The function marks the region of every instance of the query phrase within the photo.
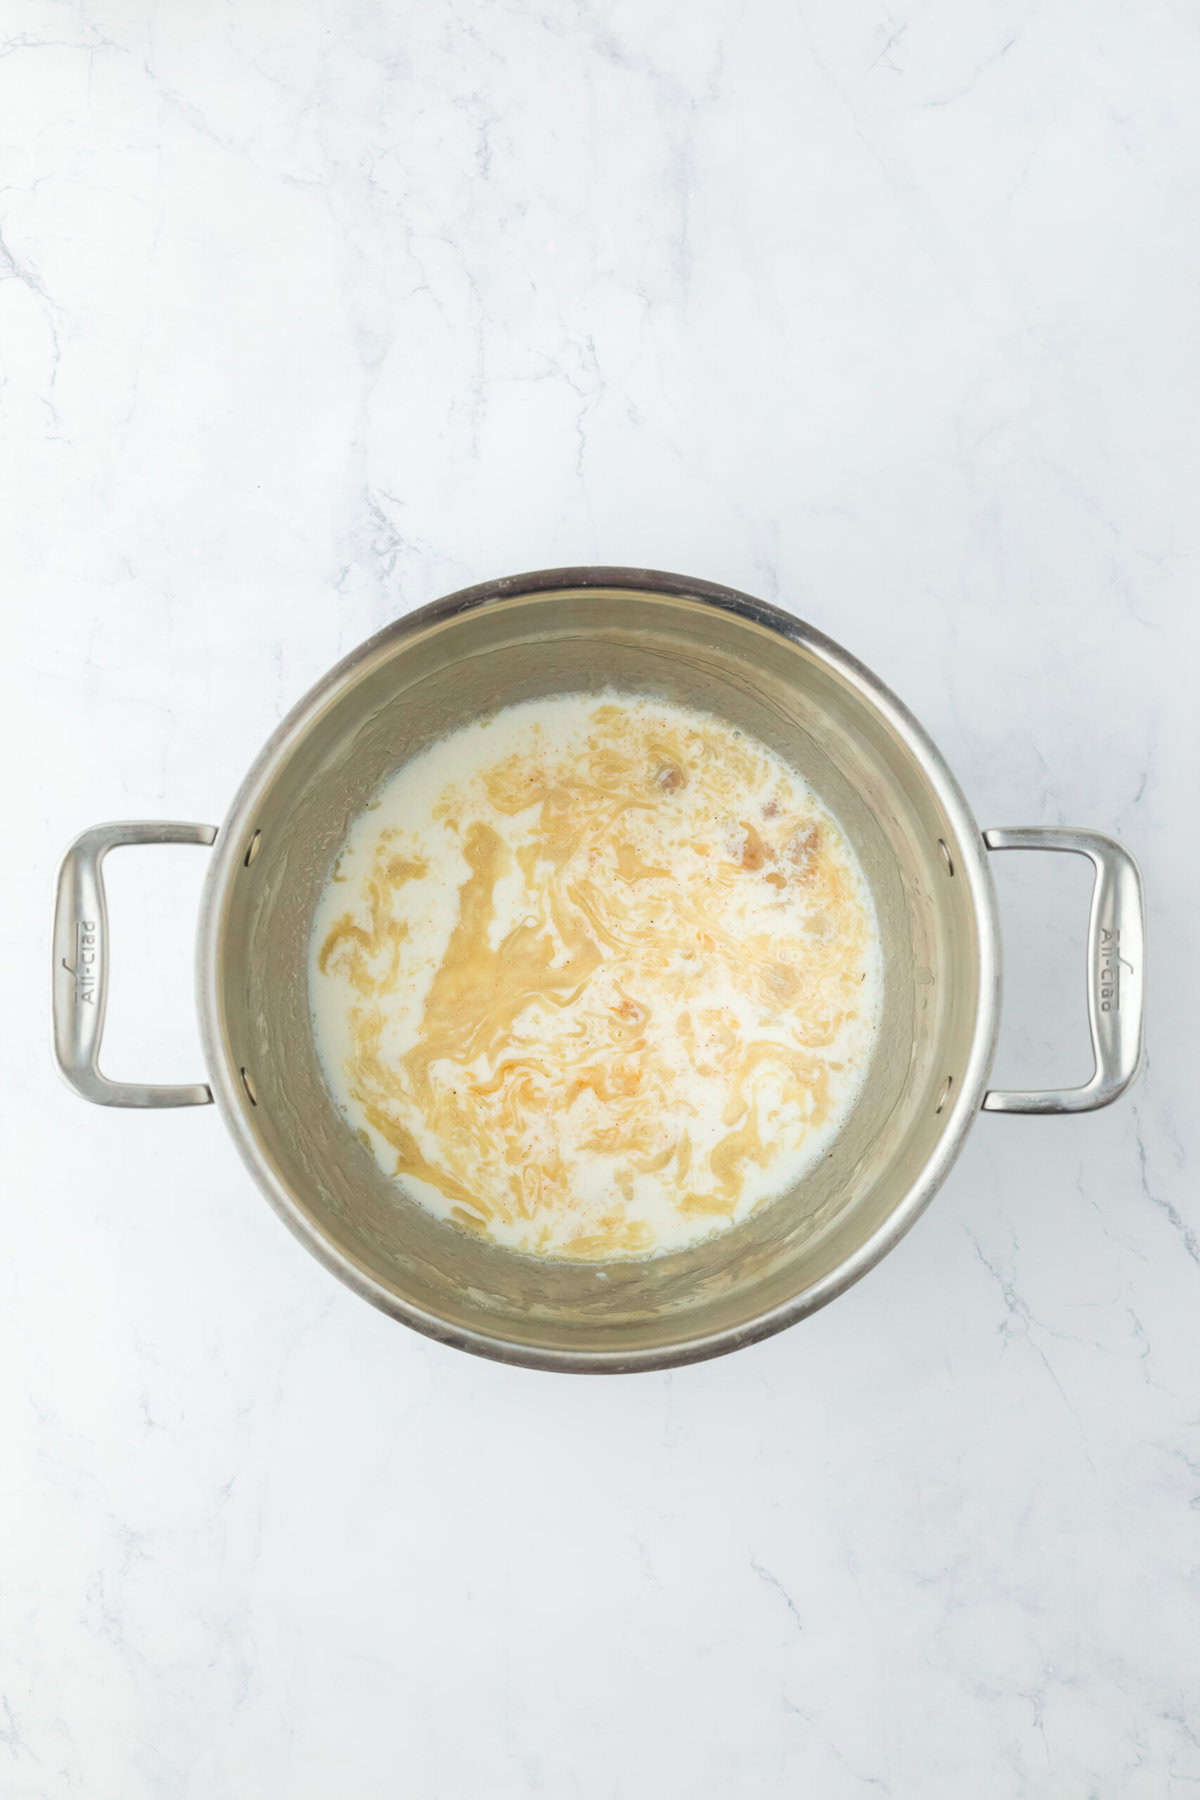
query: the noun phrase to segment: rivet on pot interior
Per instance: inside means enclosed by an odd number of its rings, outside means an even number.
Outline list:
[[[256,828],[249,842],[243,861],[243,865],[248,868],[254,860],[259,850],[261,837],[261,830]]]

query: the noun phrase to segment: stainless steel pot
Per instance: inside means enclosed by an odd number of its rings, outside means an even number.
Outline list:
[[[545,572],[488,583],[424,608],[375,636],[332,671],[290,714],[250,769],[223,826],[130,822],[92,828],[70,848],[60,875],[53,959],[57,1060],[74,1088],[98,1104],[143,1107],[216,1102],[252,1174],[284,1220],[331,1271],[386,1312],[439,1340],[505,1361],[558,1370],[619,1371],[671,1366],[726,1352],[787,1326],[842,1293],[902,1238],[945,1177],[977,1112],[1077,1112],[1106,1105],[1128,1085],[1140,1060],[1144,924],[1137,865],[1114,841],[1087,830],[980,830],[944,760],[912,715],[862,664],[802,622],[737,592],[652,571],[602,568]],[[549,1262],[480,1243],[440,1222],[398,1192],[351,1133],[324,1085],[313,1043],[307,989],[307,944],[316,902],[346,830],[382,781],[430,740],[505,702],[612,685],[655,693],[711,710],[751,731],[796,766],[843,823],[873,890],[885,950],[885,1018],[863,1095],[819,1171],[794,1192],[706,1244],[646,1261],[588,1265]],[[112,1083],[98,1069],[106,986],[106,922],[101,860],[114,845],[153,842],[215,844],[199,920],[196,987],[210,1084],[161,1088]],[[1048,1092],[987,1091],[998,1020],[1001,944],[987,851],[1023,848],[1079,852],[1095,865],[1086,975],[1095,1072],[1084,1088]]]

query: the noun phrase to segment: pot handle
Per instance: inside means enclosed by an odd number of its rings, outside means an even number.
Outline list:
[[[1135,860],[1122,846],[1107,836],[1084,829],[1029,828],[988,830],[983,835],[988,850],[1031,849],[1072,852],[1087,856],[1094,865],[1095,876],[1088,931],[1087,965],[1089,1025],[1095,1061],[1093,1076],[1084,1086],[1064,1090],[987,1092],[983,1101],[984,1110],[1012,1113],[1071,1113],[1099,1109],[1117,1099],[1135,1075],[1141,1057],[1144,989],[1144,915],[1141,877]]]
[[[109,850],[120,845],[182,843],[210,846],[217,837],[216,827],[182,822],[130,821],[98,825],[83,833],[68,850],[59,873],[54,931],[53,1010],[56,1059],[65,1079],[81,1096],[100,1105],[146,1108],[207,1104],[213,1099],[208,1085],[148,1085],[110,1081],[99,1071],[98,1058],[103,1032],[107,990],[107,909],[102,874],[102,861]]]

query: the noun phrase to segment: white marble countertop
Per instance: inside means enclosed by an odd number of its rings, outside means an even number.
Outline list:
[[[7,872],[0,1349],[0,1789],[8,1800],[243,1800],[243,1796],[739,1800],[1185,1797],[1200,1785],[1200,1215],[1196,1203],[1196,760],[1200,34],[1186,7],[1010,1],[904,9],[783,0],[246,5],[12,0],[0,46],[0,318]],[[289,1237],[253,1188],[212,1109],[138,1116],[85,1107],[58,1082],[48,1051],[48,927],[56,859],[82,826],[116,815],[218,820],[261,740],[326,666],[383,622],[444,591],[506,571],[596,561],[675,568],[779,600],[860,654],[915,708],[954,765],[982,824],[1083,823],[1120,834],[1144,865],[1152,940],[1147,1069],[1127,1099],[1096,1117],[980,1120],[946,1188],[902,1247],[834,1307],[763,1346],[684,1372],[593,1382],[489,1366],[415,1337],[345,1292]],[[114,856],[111,1071],[147,1080],[198,1076],[188,961],[203,851]],[[1010,975],[997,1079],[1023,1085],[1086,1074],[1081,955],[1087,885],[1072,859],[1013,858],[999,871]]]

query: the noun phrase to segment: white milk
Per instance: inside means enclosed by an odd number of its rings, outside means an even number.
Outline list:
[[[616,694],[551,698],[515,706],[445,737],[401,769],[354,824],[318,906],[311,945],[310,992],[317,1045],[329,1086],[353,1127],[397,1183],[438,1217],[510,1248],[569,1258],[626,1257],[682,1249],[793,1187],[822,1156],[856,1098],[877,1030],[881,989],[878,928],[858,863],[836,823],[798,776],[764,746],[713,717],[650,698]]]

